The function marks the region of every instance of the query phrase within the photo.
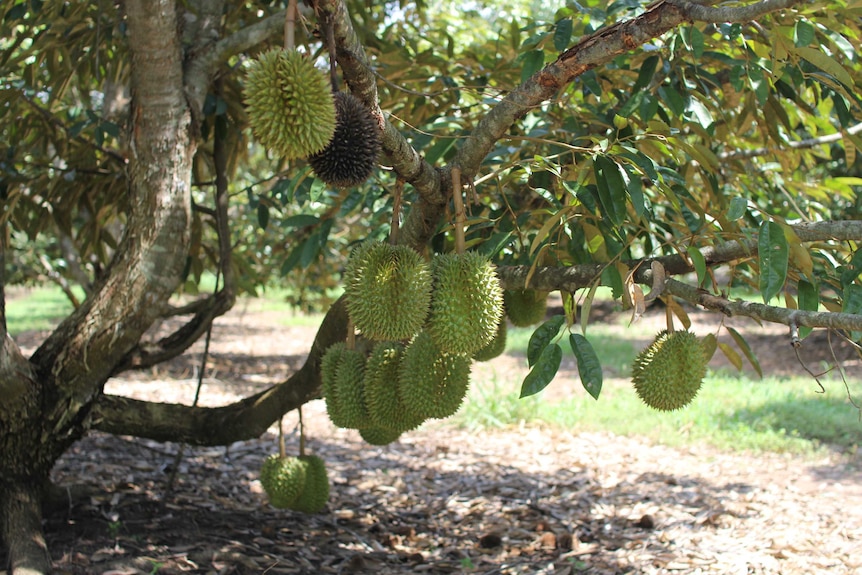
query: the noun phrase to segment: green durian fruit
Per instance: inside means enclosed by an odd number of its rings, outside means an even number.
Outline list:
[[[360,100],[348,92],[339,92],[334,95],[337,123],[333,137],[324,149],[308,158],[308,162],[316,175],[328,185],[339,188],[346,188],[360,185],[370,177],[376,164],[381,147],[380,130],[377,120]]]
[[[330,493],[330,486],[324,460],[314,455],[303,455],[297,459],[303,464],[305,471],[305,481],[303,489],[290,508],[294,510],[306,513],[317,513],[322,511],[328,501]]]
[[[504,301],[505,311],[509,319],[513,325],[521,327],[531,326],[542,322],[545,318],[547,307],[547,300],[548,292],[526,289],[524,290],[504,290]]]
[[[632,380],[637,394],[645,404],[657,410],[668,411],[682,408],[692,401],[700,389],[707,370],[707,359],[702,343],[693,332],[679,331],[669,333],[665,330],[658,334],[654,341],[635,358],[632,370]]]
[[[366,356],[358,350],[345,349],[342,354],[335,378],[334,388],[338,406],[335,419],[330,412],[330,418],[337,427],[356,429],[369,426],[368,414],[364,402],[364,389],[363,382]]]
[[[331,142],[336,129],[336,107],[327,75],[315,67],[311,60],[294,50],[273,49],[265,52],[252,62],[247,74],[244,89],[244,99],[253,133],[260,143],[288,159],[304,158],[321,151]]]
[[[467,252],[462,254],[446,254],[435,257],[432,264],[434,283],[427,330],[441,350],[457,354],[471,355],[489,344],[495,336],[503,314],[503,302],[502,291],[494,267],[486,257],[476,252]]]
[[[507,333],[507,324],[504,317],[500,322],[497,329],[497,334],[491,342],[484,347],[473,354],[472,358],[476,361],[488,361],[497,357],[504,353],[506,347]]]
[[[378,340],[400,340],[412,338],[422,327],[429,312],[432,283],[430,267],[418,253],[406,246],[394,246],[379,242],[367,242],[354,250],[346,266],[344,277],[347,310],[355,326],[368,338]]]
[[[372,445],[380,446],[387,445],[397,440],[400,436],[401,432],[395,430],[379,428],[379,427],[363,428],[359,430],[360,434],[364,441]]]
[[[328,415],[335,425],[343,421],[341,414],[341,404],[338,397],[336,384],[338,371],[347,348],[345,342],[339,342],[330,346],[324,353],[321,359],[321,376],[322,390]]]
[[[469,383],[470,361],[467,355],[442,352],[427,332],[423,331],[418,334],[405,350],[400,369],[398,383],[400,397],[403,405],[414,417],[423,419],[449,417],[457,411],[466,395]]]
[[[261,469],[260,481],[272,505],[277,508],[290,508],[296,501],[305,488],[306,480],[306,467],[297,457],[282,457],[276,453],[266,458]]]
[[[398,378],[404,346],[397,342],[381,342],[375,346],[366,363],[364,383],[365,402],[372,429],[376,429],[401,433],[418,427],[425,420],[413,416],[405,407],[400,398]]]

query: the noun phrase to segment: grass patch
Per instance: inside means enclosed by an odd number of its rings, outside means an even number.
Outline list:
[[[536,422],[573,431],[605,431],[624,436],[641,436],[660,443],[675,446],[705,444],[724,450],[782,452],[803,455],[816,455],[829,447],[854,452],[862,442],[862,424],[857,410],[847,400],[843,382],[830,380],[825,393],[820,393],[817,384],[809,378],[769,378],[754,381],[740,375],[709,374],[697,398],[686,408],[671,412],[657,412],[641,403],[627,378],[606,379],[600,400],[595,401],[579,388],[580,382],[554,380],[547,391],[533,397],[518,400],[520,381],[502,381],[498,378],[473,383],[468,401],[455,417],[454,423],[465,428],[501,427]],[[556,385],[565,385],[575,391],[565,394],[552,388]],[[541,397],[547,393],[554,393],[552,401]]]
[[[39,331],[50,330],[73,310],[73,305],[59,287],[45,286],[26,290],[25,294],[19,297],[7,298],[5,311],[8,331],[12,336],[28,331]],[[83,299],[83,292],[79,296]]]

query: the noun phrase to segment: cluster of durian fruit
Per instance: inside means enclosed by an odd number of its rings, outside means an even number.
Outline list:
[[[632,381],[636,393],[645,404],[657,410],[670,411],[684,407],[692,401],[700,389],[707,370],[707,365],[709,358],[703,343],[695,334],[687,330],[671,332],[664,330],[659,332],[654,341],[635,358],[632,368]]]
[[[244,98],[251,128],[257,140],[286,159],[306,158],[316,176],[331,186],[341,188],[356,186],[366,181],[373,171],[381,146],[378,124],[368,108],[357,98],[348,92],[334,92],[326,75],[298,51],[276,48],[262,53],[249,67],[244,88]]]
[[[367,242],[354,249],[344,273],[346,307],[352,324],[358,330],[365,345],[348,346],[346,342],[336,343],[325,352],[321,366],[323,394],[330,419],[338,427],[356,429],[369,444],[384,445],[393,442],[404,432],[415,428],[428,419],[449,417],[458,410],[468,390],[472,360],[484,361],[500,355],[505,350],[506,328],[504,309],[518,318],[518,325],[527,320],[537,324],[545,315],[545,298],[530,294],[503,292],[490,259],[476,252],[436,255],[430,263],[409,247],[377,242]],[[515,299],[529,301],[532,311],[523,309]]]
[[[277,508],[290,509],[307,513],[319,513],[328,502],[330,487],[324,461],[315,455],[301,455],[297,457],[286,457],[274,453],[265,459],[260,474],[260,481],[272,505]]]

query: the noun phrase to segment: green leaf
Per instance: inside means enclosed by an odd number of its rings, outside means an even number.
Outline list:
[[[779,293],[785,283],[788,265],[789,251],[783,229],[779,224],[769,221],[762,224],[759,231],[758,241],[760,273],[759,287],[765,304]]]
[[[565,315],[555,315],[543,323],[533,332],[528,343],[527,355],[528,365],[532,367],[546,348],[558,334],[565,322]]]
[[[562,349],[558,343],[553,343],[545,347],[537,361],[523,381],[520,398],[531,396],[543,390],[553,379],[558,371],[562,357]]]
[[[542,69],[544,65],[544,52],[541,50],[532,50],[523,54],[518,58],[522,61],[521,78],[521,83],[526,82],[535,73]]]
[[[690,38],[693,54],[696,59],[700,59],[703,55],[705,47],[704,34],[697,28],[692,26]]]
[[[718,342],[718,346],[722,351],[729,361],[740,371],[742,370],[742,359],[736,351],[728,344],[724,342]]]
[[[706,262],[704,257],[700,250],[693,246],[687,247],[687,252],[691,260],[696,272],[698,280],[698,287],[702,286],[706,278],[707,270]]]
[[[645,209],[645,201],[642,182],[640,174],[627,164],[621,164],[626,176],[626,185],[627,191],[636,215],[640,218],[643,214]]]
[[[845,265],[841,275],[841,282],[842,286],[846,286],[852,283],[862,272],[862,249],[857,249],[849,263]]]
[[[564,18],[556,23],[556,26],[554,34],[554,46],[557,51],[564,51],[568,46],[571,39],[573,27],[573,22],[572,18]]]
[[[800,47],[804,47],[809,45],[815,40],[815,29],[813,25],[803,19],[796,22],[794,33],[794,42],[797,48]]]
[[[814,284],[803,279],[800,279],[797,284],[797,301],[798,309],[808,311],[818,311],[820,300],[818,287]],[[799,326],[799,334],[800,338],[804,338],[811,333],[813,328],[806,326]]]
[[[644,88],[647,87],[654,77],[656,68],[660,58],[656,55],[652,55],[645,59],[640,69],[638,77],[635,83],[632,87],[631,92],[635,92]]]
[[[579,374],[582,384],[585,389],[594,399],[598,399],[602,388],[603,376],[601,364],[597,355],[588,340],[583,336],[579,334],[570,334],[570,345],[576,357]]]
[[[270,215],[268,206],[260,202],[257,207],[257,216],[258,224],[261,229],[265,230],[269,222]]]
[[[740,196],[736,196],[731,199],[729,208],[726,216],[728,220],[733,221],[738,219],[744,215],[747,208],[748,202],[746,198]]]
[[[614,161],[604,156],[597,156],[594,160],[594,173],[596,181],[599,199],[604,215],[617,226],[623,223],[626,213],[626,186],[618,166]]]
[[[855,284],[850,284],[844,289],[843,297],[842,312],[846,313],[857,314],[862,313],[862,286]],[[859,331],[851,332],[851,338],[855,341],[859,340],[862,335]]]
[[[823,71],[832,76],[849,88],[853,88],[854,84],[853,80],[849,72],[838,62],[818,49],[805,47],[798,47],[795,52],[809,62]]]
[[[281,225],[286,228],[295,227],[303,227],[315,225],[320,221],[318,216],[307,214],[296,214],[298,215],[291,216],[283,220]]]
[[[727,327],[728,331],[738,346],[743,352],[746,357],[761,379],[763,378],[763,373],[759,361],[746,340],[738,331],[731,327]]]

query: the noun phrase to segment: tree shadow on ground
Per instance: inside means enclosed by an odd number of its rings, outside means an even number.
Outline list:
[[[669,529],[708,530],[721,525],[727,512],[722,503],[728,492],[742,493],[753,488],[743,484],[721,484],[659,472],[642,474],[635,479],[604,488],[587,468],[557,470],[553,473],[527,472],[514,466],[485,463],[481,457],[466,465],[448,458],[448,448],[429,448],[423,443],[398,443],[384,449],[340,440],[317,444],[317,452],[327,461],[332,489],[330,502],[322,515],[306,515],[268,507],[256,481],[261,461],[272,448],[272,436],[223,448],[187,448],[171,492],[166,487],[178,446],[93,433],[73,447],[54,470],[59,483],[87,481],[99,489],[94,495],[46,519],[46,534],[58,573],[278,573],[400,573],[418,571],[433,573],[578,573],[608,574],[641,572],[636,566],[686,554],[661,535]],[[661,519],[644,511],[661,508]]]

